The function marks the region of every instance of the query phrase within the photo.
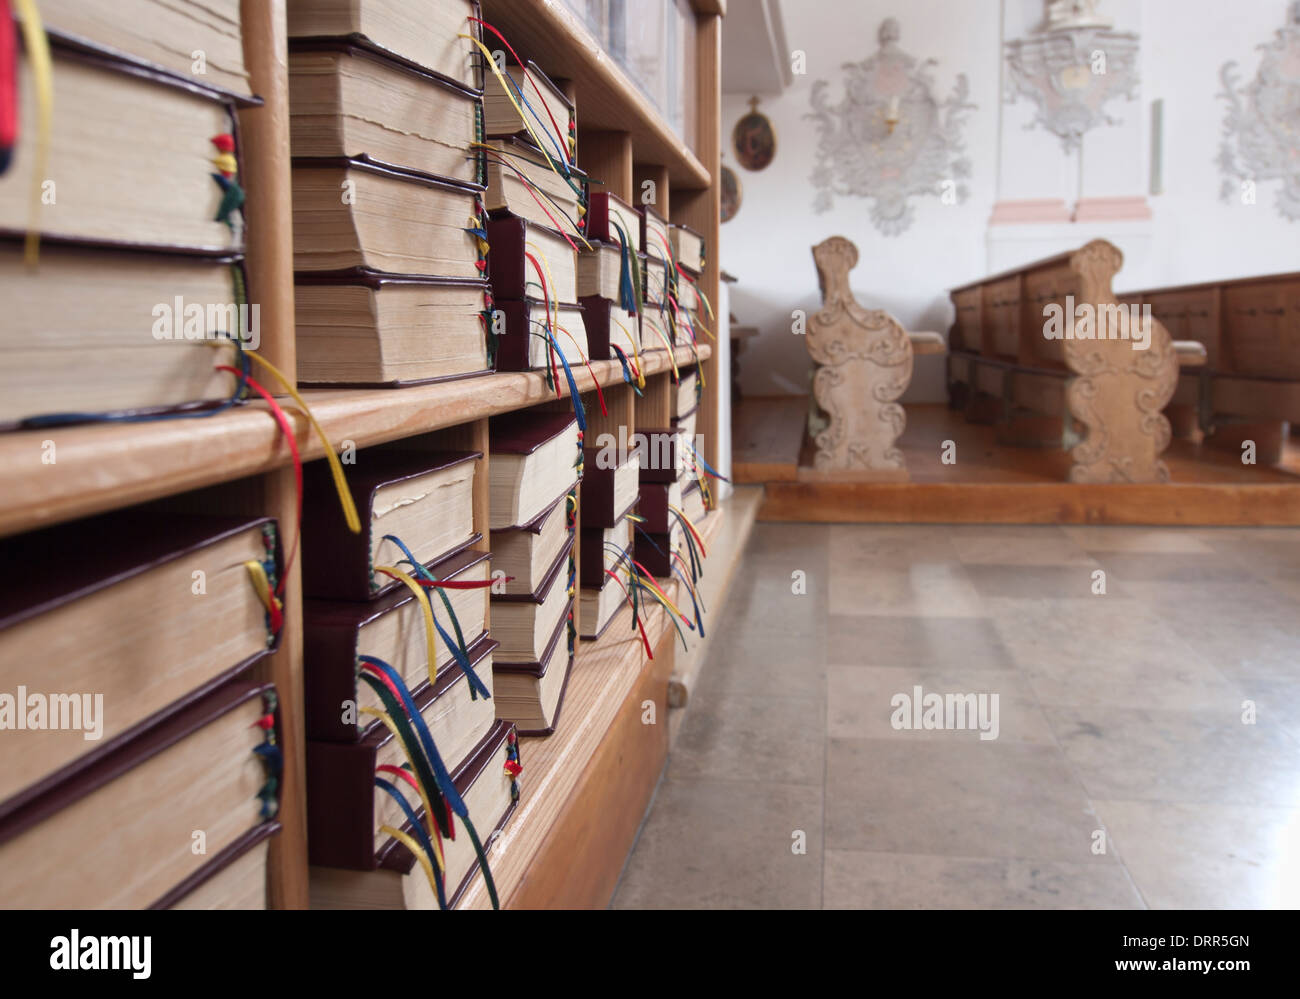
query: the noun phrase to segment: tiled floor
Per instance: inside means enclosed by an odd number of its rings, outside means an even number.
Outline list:
[[[1063,908],[1300,907],[1300,529],[904,526],[758,524],[751,537],[660,787],[613,901],[616,907],[888,907]],[[905,710],[890,701],[924,694],[989,695],[964,728],[899,728]],[[997,696],[997,738],[992,735],[992,694]]]

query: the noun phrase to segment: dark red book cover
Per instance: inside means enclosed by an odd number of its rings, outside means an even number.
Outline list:
[[[304,496],[301,543],[302,555],[302,588],[305,596],[322,599],[367,601],[402,584],[374,573],[370,563],[374,528],[372,513],[374,496],[380,487],[481,457],[481,452],[410,452],[367,449],[359,454],[357,463],[346,468],[347,484],[361,522],[360,534],[349,532],[338,498],[328,462],[320,460],[304,465]],[[477,539],[472,535],[439,556],[444,557],[471,545]],[[404,542],[415,548],[416,539],[404,538]]]
[[[358,702],[357,665],[358,643],[362,627],[412,602],[416,597],[405,587],[400,587],[375,600],[362,602],[322,600],[307,600],[304,605],[303,624],[304,713],[307,738],[316,741],[358,742],[381,721],[375,719],[362,730],[356,725],[343,722],[342,707],[345,701]],[[441,580],[455,580],[490,557],[490,553],[468,549],[426,566],[434,577]],[[462,672],[440,640],[437,646],[447,654],[437,666],[437,680],[458,677]],[[451,635],[452,629],[440,601],[436,597],[433,603],[436,616]],[[478,636],[465,634],[466,640],[473,643]]]
[[[579,297],[579,303],[584,310],[584,318],[587,335],[589,360],[615,360],[617,355],[611,348],[611,330],[616,328],[610,311],[617,305],[610,300],[597,295]],[[640,308],[634,317],[634,325],[627,330],[634,338],[634,343],[641,344]],[[621,328],[618,337],[614,338],[616,343],[623,340]],[[623,346],[624,353],[628,354],[627,347]]]

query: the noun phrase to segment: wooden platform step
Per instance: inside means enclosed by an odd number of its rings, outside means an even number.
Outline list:
[[[820,483],[777,481],[767,484],[759,521],[858,523],[926,523],[1265,526],[1300,526],[1300,487],[1294,484],[1178,483],[1147,485],[1002,482],[912,483]]]

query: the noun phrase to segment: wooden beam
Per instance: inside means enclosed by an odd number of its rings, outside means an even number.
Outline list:
[[[670,188],[669,173],[666,167],[656,165],[639,163],[634,166],[633,179],[634,203],[638,206],[647,204],[666,219],[670,219]]]
[[[294,305],[286,13],[284,0],[241,0],[241,12],[246,63],[253,91],[263,99],[263,106],[239,111],[239,123],[244,150],[242,182],[246,192],[245,216],[256,221],[248,227],[247,266],[249,302],[259,305],[267,333],[259,351],[291,380],[296,380],[295,319]],[[279,816],[282,831],[269,842],[268,905],[278,909],[302,909],[308,907],[303,690],[300,566],[296,561],[285,584],[286,619],[279,648],[264,669],[276,687],[280,706],[280,741],[284,759]],[[276,518],[282,539],[296,536],[297,493],[293,473],[280,468],[267,476],[265,512]]]
[[[697,17],[697,154],[713,179],[719,176],[721,154],[721,17],[714,14]],[[699,281],[699,288],[716,308],[719,302],[720,286],[720,187],[716,182],[707,188],[690,190],[675,186],[672,193],[672,221],[687,225],[699,232],[705,239],[706,265]],[[705,382],[697,423],[697,433],[703,435],[705,460],[716,468],[718,455],[718,393],[731,373],[719,370],[716,359],[701,364]]]
[[[634,168],[631,136],[628,132],[588,130],[580,126],[578,142],[577,163],[593,181],[599,181],[608,192],[628,202],[633,204],[633,172]]]

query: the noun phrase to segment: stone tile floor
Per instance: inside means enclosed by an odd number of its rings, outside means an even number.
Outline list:
[[[614,907],[1300,908],[1300,529],[757,524],[742,561],[657,794],[613,900]],[[959,695],[943,727],[924,727],[925,715],[902,703],[928,694]]]

